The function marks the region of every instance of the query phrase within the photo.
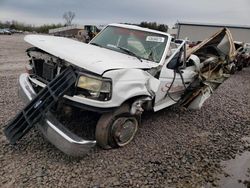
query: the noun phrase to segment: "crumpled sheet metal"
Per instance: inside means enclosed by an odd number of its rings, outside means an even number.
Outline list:
[[[192,54],[194,54],[199,50],[208,45],[217,43],[223,40],[224,37],[227,37],[229,42],[229,45],[230,49],[227,55],[229,56],[229,60],[232,61],[234,60],[236,53],[236,51],[233,38],[231,33],[229,29],[225,28],[222,29],[207,39],[206,39],[196,46],[187,50],[187,57],[188,57]]]
[[[230,76],[229,71],[228,64],[234,60],[236,52],[232,36],[230,32],[227,28],[224,28],[199,44],[197,46],[187,50],[187,58],[192,54],[196,55],[200,58],[204,57],[208,58],[202,62],[203,66],[199,72],[197,77],[191,85],[187,89],[183,96],[181,103],[180,101],[181,106],[187,107],[193,109],[200,109],[204,102],[210,97],[214,90],[218,88],[220,84],[224,82]],[[208,52],[209,47],[220,50],[217,56],[214,50],[214,53]]]

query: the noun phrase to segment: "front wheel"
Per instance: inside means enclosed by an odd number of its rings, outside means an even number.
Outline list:
[[[103,114],[99,120],[96,127],[96,134],[95,132],[97,142],[102,148],[106,149],[120,147],[124,146],[130,143],[133,139],[138,129],[138,123],[139,125],[138,117],[131,115],[129,111],[129,106],[127,105],[123,105],[123,106],[116,110],[116,111],[109,113]]]

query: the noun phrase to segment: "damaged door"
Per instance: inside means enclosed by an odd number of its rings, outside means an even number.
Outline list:
[[[163,66],[161,71],[159,81],[160,79],[160,86],[158,92],[156,93],[156,97],[154,109],[156,111],[160,110],[164,108],[172,105],[178,102],[179,101],[187,86],[191,83],[193,79],[196,74],[194,70],[194,66],[186,67],[187,66],[186,61],[186,44],[184,40],[179,46],[175,46],[178,48],[174,48],[170,46],[169,53],[170,57],[166,59],[165,63]]]

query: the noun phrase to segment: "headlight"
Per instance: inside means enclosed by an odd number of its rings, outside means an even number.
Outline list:
[[[100,100],[109,100],[111,97],[111,80],[99,78],[94,77],[86,75],[81,75],[78,80],[77,85],[78,89],[79,88],[83,90],[78,91],[85,96],[88,97],[94,98]]]
[[[78,82],[77,86],[80,88],[96,92],[100,91],[102,85],[102,81],[100,80],[99,80],[85,76],[80,76]]]

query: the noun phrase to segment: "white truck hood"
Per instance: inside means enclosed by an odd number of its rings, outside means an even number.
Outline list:
[[[100,75],[104,73],[105,71],[115,69],[130,69],[134,68],[139,69],[145,69],[155,67],[159,64],[149,61],[145,61],[141,62],[135,57],[103,48],[84,43],[70,39],[62,37],[49,36],[41,35],[28,35],[23,39],[32,45],[41,49],[46,52],[64,60],[72,64],[98,74]]]

